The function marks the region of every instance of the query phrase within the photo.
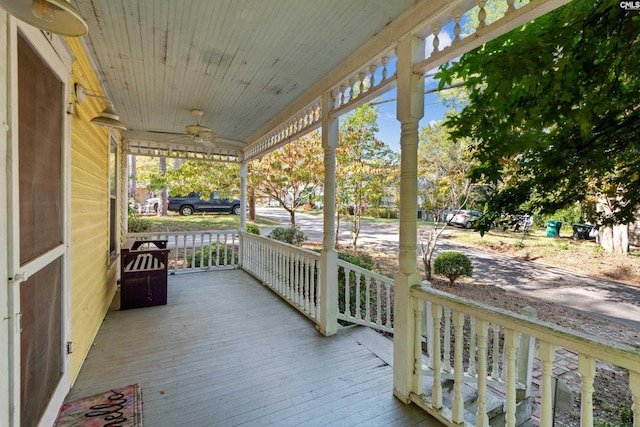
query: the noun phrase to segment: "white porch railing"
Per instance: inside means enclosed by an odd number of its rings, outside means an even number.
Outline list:
[[[319,322],[320,293],[319,288],[320,279],[319,274],[320,254],[312,251],[256,235],[242,233],[242,268],[261,281],[294,307],[315,322]]]
[[[239,232],[230,230],[223,231],[170,232],[138,233],[128,233],[126,237],[138,240],[167,239],[167,247],[170,249],[168,271],[171,274],[212,270],[233,269],[238,268]]]
[[[392,306],[393,280],[389,278],[342,260],[338,260],[337,280],[339,284],[339,308],[338,319],[347,322],[367,326],[371,328],[391,333],[393,329],[392,322],[393,310]]]
[[[530,341],[521,337],[534,337],[537,341],[537,352],[542,365],[540,422],[542,426],[551,426],[553,422],[553,407],[552,372],[556,348],[565,348],[578,354],[579,372],[582,380],[580,426],[594,426],[593,401],[596,360],[626,369],[629,373],[629,385],[635,404],[635,427],[640,426],[640,350],[611,342],[598,342],[588,336],[524,316],[481,304],[423,286],[412,289],[416,318],[415,331],[416,364],[412,401],[422,407],[448,425],[467,425],[488,426],[488,386],[490,381],[504,392],[504,419],[507,426],[518,426],[522,420],[517,419],[517,402],[529,392],[518,385],[532,373],[518,370],[518,352],[529,352],[535,350],[532,344],[526,350],[521,347]],[[471,403],[463,397],[463,383],[471,381],[477,382],[477,394]],[[425,302],[431,305],[431,319],[423,319]],[[453,329],[453,340],[449,342],[442,330]],[[453,384],[448,393],[443,386],[448,378]],[[424,335],[435,336],[433,340],[425,342]],[[426,347],[427,359],[422,350]]]
[[[629,387],[634,403],[634,427],[640,427],[640,350],[611,342],[598,342],[589,336],[536,320],[531,317],[491,307],[423,286],[411,289],[415,315],[415,361],[412,401],[448,425],[489,426],[489,412],[499,406],[497,418],[503,418],[506,426],[518,426],[530,413],[527,409],[531,396],[532,361],[536,351],[541,364],[541,399],[540,418],[542,426],[551,426],[553,422],[553,369],[556,348],[563,348],[578,354],[579,370],[582,380],[581,425],[594,426],[593,399],[597,360],[629,371]],[[241,251],[238,232],[232,231],[187,233],[131,233],[127,237],[142,240],[163,238],[169,241],[171,263],[168,269],[173,273],[238,267],[238,255],[242,255],[242,267],[314,322],[319,323],[321,295],[320,288],[321,254],[263,237],[243,233]],[[340,284],[338,320],[363,325],[389,333],[393,333],[393,280],[338,259],[335,281]]]

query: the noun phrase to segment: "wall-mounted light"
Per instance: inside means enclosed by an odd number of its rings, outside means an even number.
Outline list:
[[[114,110],[113,106],[110,101],[106,108],[97,116],[91,119],[90,123],[101,126],[111,127],[123,130],[127,130],[126,126],[119,120],[119,117]],[[82,104],[87,97],[93,97],[105,99],[109,101],[107,97],[101,95],[93,91],[89,91],[77,82],[74,86],[75,95],[78,103]]]
[[[40,29],[53,33],[65,36],[76,37],[85,36],[88,32],[88,26],[78,11],[69,3],[65,0],[0,0],[0,7],[1,7],[19,19]]]

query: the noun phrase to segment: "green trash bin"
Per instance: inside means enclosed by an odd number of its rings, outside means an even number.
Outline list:
[[[560,229],[563,223],[561,221],[553,220],[548,220],[547,223],[547,227],[546,229],[547,233],[547,237],[559,237],[560,235]]]

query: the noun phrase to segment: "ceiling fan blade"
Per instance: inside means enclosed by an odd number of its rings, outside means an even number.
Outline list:
[[[180,134],[174,134],[179,136],[165,140],[158,141],[158,142],[163,143],[168,143],[177,141],[186,140],[190,139],[188,135]]]
[[[204,139],[202,142],[204,146],[208,147],[209,148],[218,148],[217,144],[213,141],[208,139]]]

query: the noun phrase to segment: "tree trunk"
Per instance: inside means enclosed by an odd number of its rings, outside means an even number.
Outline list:
[[[354,254],[357,254],[357,243],[361,226],[361,218],[360,214],[357,209],[354,210],[353,229],[353,233],[352,242]]]
[[[600,243],[607,252],[614,253],[620,253],[627,254],[629,250],[629,229],[628,225],[615,225],[601,228],[599,232],[599,237]]]
[[[295,208],[288,208],[287,211],[289,212],[290,216],[290,222],[292,227],[296,226],[295,225]]]
[[[137,197],[137,182],[136,178],[137,160],[136,156],[132,155],[129,155],[129,160],[130,164],[129,171],[130,175],[129,182],[129,188],[128,192],[129,200],[133,199],[135,201]]]
[[[161,193],[159,199],[160,199],[158,208],[157,212],[157,216],[161,217],[162,216],[167,216],[167,191],[165,187]],[[166,157],[159,157],[159,170],[162,175],[166,175],[167,168]]]
[[[252,188],[249,191],[249,218],[250,220],[255,222],[255,216],[256,214],[255,209],[255,203],[256,199],[255,194],[255,190],[256,189]]]

